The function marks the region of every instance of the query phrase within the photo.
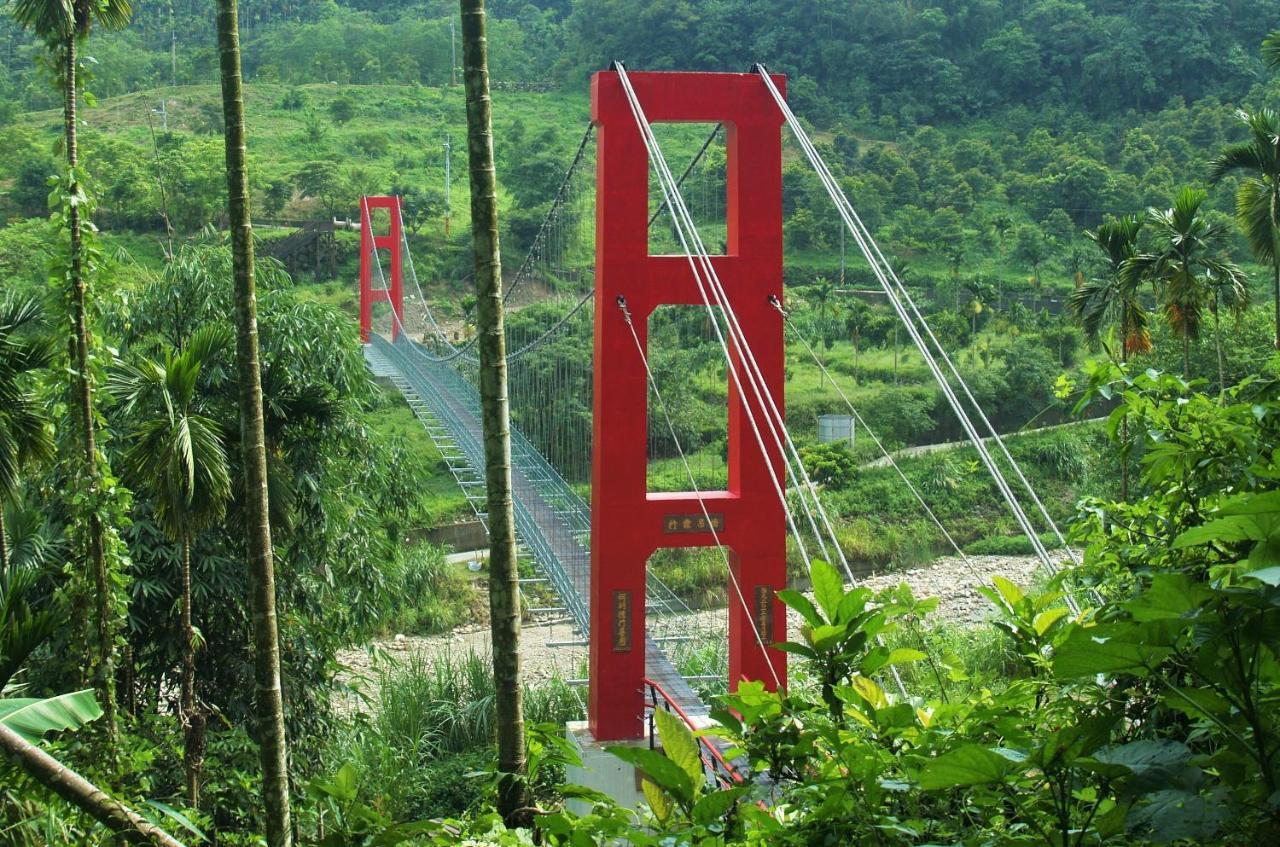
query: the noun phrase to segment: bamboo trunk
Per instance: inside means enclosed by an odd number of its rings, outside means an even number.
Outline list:
[[[116,834],[126,843],[159,847],[184,847],[181,843],[168,834],[101,790],[5,725],[0,724],[0,752],[24,770],[32,779],[91,816]]]
[[[272,541],[269,519],[266,452],[259,352],[244,113],[236,0],[217,0],[217,26],[225,129],[224,133],[228,194],[228,214],[232,244],[241,438],[245,479],[245,513],[254,644],[255,678],[255,727],[261,758],[268,847],[289,847],[292,843],[287,747],[281,680]]]
[[[509,824],[527,824],[526,759],[519,651],[520,609],[511,480],[511,455],[496,188],[493,154],[484,0],[460,0],[463,41],[463,65],[467,110],[472,229],[477,300],[476,315],[480,361],[479,386],[482,410],[490,541],[490,610],[497,712],[500,783],[497,810]]]

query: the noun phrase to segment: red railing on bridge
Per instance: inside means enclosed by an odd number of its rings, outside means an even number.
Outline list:
[[[644,683],[649,693],[649,698],[645,705],[647,711],[649,747],[654,748],[656,738],[654,713],[659,708],[676,715],[695,733],[699,730],[691,718],[665,689],[662,685],[645,677]],[[720,749],[710,740],[704,736],[698,735],[697,740],[702,750],[701,756],[706,772],[722,787],[731,787],[744,783],[744,778],[725,757]]]

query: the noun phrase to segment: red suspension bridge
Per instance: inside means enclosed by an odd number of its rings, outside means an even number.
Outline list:
[[[821,497],[806,472],[783,416],[786,336],[828,376],[824,363],[787,317],[783,287],[782,130],[785,124],[832,199],[837,215],[871,269],[1012,512],[1048,570],[1054,569],[1035,524],[1059,531],[842,190],[785,100],[785,80],[758,67],[745,74],[629,73],[620,64],[592,79],[590,124],[527,256],[507,284],[507,298],[523,285],[549,293],[551,319],[511,331],[507,339],[516,520],[522,551],[540,572],[526,581],[550,585],[560,605],[536,609],[565,619],[589,645],[588,727],[597,741],[642,737],[647,709],[668,708],[695,722],[708,712],[694,686],[710,674],[687,679],[676,671],[666,649],[692,637],[678,627],[689,608],[647,568],[651,555],[665,548],[715,547],[724,565],[727,600],[727,685],[755,679],[774,689],[787,681],[785,654],[773,646],[787,637],[784,609],[776,594],[786,586],[788,538],[806,567],[819,556],[852,576]],[[366,197],[361,203],[360,325],[371,370],[392,380],[426,427],[482,522],[484,466],[474,346],[433,312],[414,271],[397,197]],[[661,386],[650,347],[652,324],[669,304],[704,310],[706,332],[727,376],[727,434],[721,475],[695,468],[667,400],[689,386]],[[707,250],[705,215],[687,201],[707,144],[677,179],[662,154],[653,123],[713,123],[724,147],[723,183],[712,182],[713,215],[723,222],[723,248]],[[651,491],[649,472],[656,437],[672,448],[687,484],[682,491]],[[671,252],[653,252],[652,224],[669,217]],[[731,778],[715,744],[706,741],[709,775]],[[949,541],[950,536],[904,473],[901,479]],[[588,397],[592,415],[574,415],[566,399]],[[374,331],[374,318],[384,303],[390,316],[386,335]],[[386,232],[374,221],[386,210]]]

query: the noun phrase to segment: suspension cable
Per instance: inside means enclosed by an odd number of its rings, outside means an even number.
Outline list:
[[[869,262],[889,301],[915,343],[986,467],[1047,571],[1055,575],[1058,570],[1013,491],[991,455],[931,352],[915,322],[911,318],[899,294],[906,289],[895,276],[892,283],[888,276],[892,272],[878,247],[850,204],[796,117],[780,94],[763,65],[757,65],[756,69],[834,203],[846,226]],[[1079,606],[1069,592],[1064,597],[1073,614],[1079,614]],[[919,314],[912,301],[912,311]]]
[[[818,353],[795,325],[776,297],[771,297],[771,301],[782,316],[787,327],[808,353],[822,373],[835,389],[859,427],[869,436],[878,450],[891,466],[964,565],[978,582],[983,582],[984,578],[924,498],[918,488],[905,473],[885,446],[866,422],[830,372]]]
[[[676,183],[677,187],[681,187],[701,160],[723,127],[723,123],[717,123],[712,130],[679,178]],[[647,226],[652,227],[654,223],[667,207],[665,198],[648,220]]]
[[[616,301],[635,344],[636,350],[644,367],[647,379],[656,399],[701,511],[722,559],[732,587],[744,613],[750,622],[753,635],[761,650],[776,686],[781,688],[782,684],[774,668],[764,641],[742,591],[739,581],[730,562],[727,550],[720,538],[680,441],[665,401],[660,391],[634,324],[631,313],[624,298],[619,296]]]

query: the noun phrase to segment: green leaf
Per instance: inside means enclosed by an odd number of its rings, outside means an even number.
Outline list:
[[[852,677],[851,685],[856,692],[871,706],[875,709],[882,709],[888,706],[888,697],[883,688],[873,680],[861,675]]]
[[[1137,621],[1150,621],[1183,617],[1203,604],[1210,597],[1210,590],[1201,583],[1193,582],[1188,576],[1178,573],[1161,573],[1154,576],[1150,587],[1125,606]]]
[[[1188,530],[1175,539],[1174,548],[1182,548],[1217,542],[1224,543],[1257,542],[1250,552],[1249,562],[1256,569],[1280,564],[1280,491],[1270,491],[1262,494],[1243,494],[1226,500],[1218,511],[1220,517]]]
[[[682,768],[689,777],[691,785],[697,787],[704,783],[705,777],[699,742],[683,720],[664,710],[658,710],[655,714],[658,734],[663,750],[669,758]]]
[[[1103,674],[1130,673],[1145,675],[1171,653],[1176,632],[1172,627],[1162,625],[1176,622],[1158,621],[1145,624],[1106,624],[1088,627],[1081,626],[1073,629],[1055,652],[1052,664],[1055,675],[1060,678],[1075,678]]]
[[[693,819],[695,823],[705,825],[716,822],[724,817],[747,789],[740,787],[735,787],[709,793],[702,797],[695,805],[693,811]]]
[[[776,596],[786,605],[801,615],[810,626],[816,627],[822,625],[823,621],[819,615],[816,608],[810,600],[799,592],[793,589],[785,589],[778,592]]]
[[[927,658],[927,654],[919,650],[908,648],[896,648],[891,651],[887,660],[885,666],[904,664],[923,660]]]
[[[1145,802],[1130,812],[1127,821],[1129,831],[1141,833],[1159,843],[1187,840],[1202,844],[1216,833],[1231,813],[1229,804],[1222,798],[1211,799],[1195,793],[1179,790],[1165,790],[1149,795]]]
[[[0,723],[13,730],[30,742],[38,742],[47,732],[76,730],[102,715],[102,711],[96,702],[92,688],[45,699],[18,698],[0,699]]]
[[[1033,620],[1032,624],[1037,634],[1043,636],[1056,624],[1069,613],[1068,609],[1061,607],[1049,609],[1037,614]]]
[[[1256,579],[1272,587],[1280,586],[1280,566],[1273,566],[1245,573],[1244,576]]]
[[[1180,742],[1169,740],[1152,740],[1145,739],[1099,750],[1092,758],[1101,764],[1122,768],[1142,782],[1135,790],[1146,794],[1154,790],[1168,787],[1168,780],[1171,772],[1181,769],[1190,757],[1192,751]]]
[[[144,805],[154,809],[173,821],[203,841],[208,840],[206,835],[190,821],[186,815],[174,808],[164,803],[151,799],[144,801]]]
[[[1021,588],[1011,581],[1006,578],[994,574],[991,579],[994,586],[1006,603],[1011,607],[1015,607],[1025,598],[1025,594]]]
[[[826,562],[816,558],[812,563],[811,576],[815,599],[828,620],[834,622],[837,618],[839,607],[845,593],[843,582],[837,570]]]
[[[1009,759],[980,745],[970,744],[941,755],[927,763],[920,773],[918,779],[920,786],[926,790],[933,790],[993,783],[1001,780],[1014,764]]]
[[[642,781],[641,790],[655,817],[659,823],[664,825],[671,817],[675,807],[673,802],[664,791],[652,781],[646,778]]]
[[[686,771],[663,753],[643,747],[609,746],[606,751],[641,770],[641,772],[658,786],[683,802],[691,802],[693,797],[693,785]]]

